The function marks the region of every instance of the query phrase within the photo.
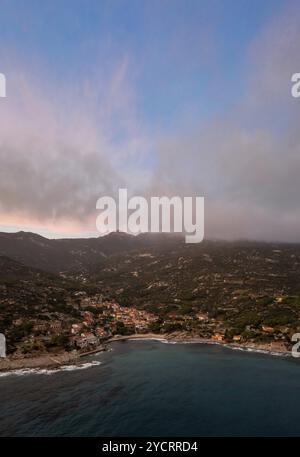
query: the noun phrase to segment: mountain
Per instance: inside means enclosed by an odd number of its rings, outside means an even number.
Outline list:
[[[28,232],[20,232],[16,233],[0,233],[0,255],[9,257],[28,266],[45,270],[45,271],[58,272],[65,269],[69,265],[74,263],[74,256],[70,253],[60,247],[54,240],[50,240],[39,235]]]
[[[88,272],[96,267],[100,268],[108,257],[114,254],[144,248],[148,246],[154,246],[164,249],[173,244],[178,242],[178,237],[159,234],[142,234],[136,237],[123,232],[115,232],[102,237],[94,238],[70,239],[48,239],[42,236],[29,232],[25,232],[21,231],[16,233],[0,233],[0,255],[8,257],[31,267],[58,274],[78,271],[83,272]]]

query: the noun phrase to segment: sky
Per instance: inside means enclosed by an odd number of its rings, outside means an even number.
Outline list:
[[[43,0],[0,0],[0,72],[6,75],[7,98],[0,98],[0,231],[30,230],[51,237],[96,235],[96,201],[100,196],[115,195],[119,187],[127,187],[132,195],[205,196],[205,238],[300,241],[299,177],[300,171],[300,135],[298,127],[300,101],[291,97],[291,75],[300,71],[299,47],[300,41],[300,3],[292,0],[137,0]]]

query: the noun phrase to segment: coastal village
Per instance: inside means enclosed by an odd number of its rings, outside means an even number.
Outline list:
[[[72,301],[67,304],[78,310],[77,318],[57,315],[55,320],[45,315],[41,318],[31,319],[19,318],[12,321],[13,327],[16,331],[25,326],[28,330],[28,335],[20,341],[13,357],[22,357],[36,353],[41,354],[48,351],[55,350],[60,347],[65,350],[83,353],[96,350],[112,338],[115,337],[144,335],[149,333],[176,338],[178,340],[197,338],[218,343],[224,343],[228,342],[239,345],[247,343],[252,331],[252,343],[258,340],[267,342],[271,340],[273,349],[284,350],[289,330],[288,326],[279,326],[261,325],[259,329],[250,325],[246,327],[247,337],[244,332],[232,331],[228,330],[223,322],[212,317],[206,312],[194,312],[182,315],[177,312],[170,312],[163,318],[147,311],[130,307],[120,306],[117,302],[106,300],[99,294],[89,298],[85,292],[79,291],[74,294],[76,304]],[[278,301],[283,300],[279,296]]]
[[[57,242],[51,243],[41,237],[23,234],[16,237],[26,255],[36,252],[25,261],[44,268],[44,258],[48,255],[47,270],[27,265],[7,256],[0,256],[0,330],[6,337],[8,357],[19,358],[34,357],[43,354],[56,354],[63,352],[82,354],[100,348],[113,338],[152,334],[160,337],[181,340],[197,340],[241,346],[256,346],[282,351],[291,350],[293,333],[300,332],[300,284],[299,279],[300,247],[292,245],[277,245],[253,243],[231,244],[204,242],[200,246],[192,247],[170,237],[156,239],[142,238],[132,239],[128,236],[118,234],[95,241],[84,241],[82,248],[80,240],[59,241],[59,249],[49,256],[50,251]],[[66,256],[77,254],[68,270],[60,270]],[[98,261],[96,265],[90,261],[96,248]],[[9,246],[6,238],[4,246]]]
[[[41,352],[48,347],[55,346],[62,346],[68,350],[87,351],[97,347],[110,338],[115,335],[124,335],[140,333],[146,333],[149,329],[158,319],[158,317],[148,312],[134,308],[122,307],[117,303],[113,301],[103,301],[102,295],[97,295],[93,297],[86,297],[86,293],[80,291],[74,294],[77,299],[77,304],[69,303],[69,305],[77,307],[79,319],[68,318],[64,315],[55,319],[44,319],[48,316],[43,316],[43,319],[29,319],[19,318],[13,321],[13,326],[17,329],[25,325],[31,328],[28,337],[24,339],[18,349],[17,354],[35,351]]]

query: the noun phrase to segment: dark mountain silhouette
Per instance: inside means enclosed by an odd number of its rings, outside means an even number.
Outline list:
[[[150,246],[162,249],[166,249],[179,242],[183,242],[183,238],[174,235],[154,234],[142,234],[138,236],[133,236],[123,232],[114,232],[102,237],[94,238],[68,239],[48,239],[42,236],[29,232],[25,232],[21,231],[16,233],[0,233],[0,255],[8,257],[31,267],[54,273],[69,272],[77,270],[83,272],[102,265],[108,257],[114,254],[137,249],[145,248]]]

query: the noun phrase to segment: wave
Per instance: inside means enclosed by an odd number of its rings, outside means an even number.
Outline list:
[[[49,369],[43,368],[27,368],[9,371],[0,373],[0,378],[3,377],[12,376],[10,375],[19,376],[30,375],[35,374],[50,375],[61,372],[70,372],[87,369],[92,367],[99,366],[102,362],[94,360],[94,361],[83,363],[79,365],[63,365],[58,368]]]
[[[289,357],[292,355],[286,352],[279,352],[268,350],[250,347],[233,346],[227,345],[222,345],[225,347],[234,350],[242,351],[246,352],[257,353],[268,355],[276,356],[281,357]]]

